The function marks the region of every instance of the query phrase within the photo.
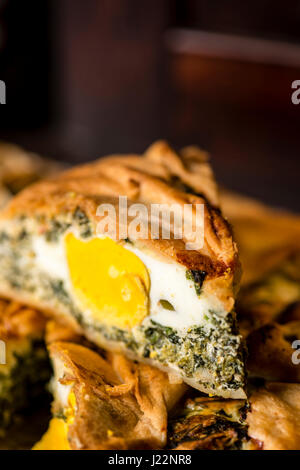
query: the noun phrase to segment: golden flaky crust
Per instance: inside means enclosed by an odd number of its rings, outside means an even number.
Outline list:
[[[279,266],[292,255],[300,252],[300,219],[299,215],[282,210],[269,207],[253,199],[224,190],[221,190],[221,204],[223,212],[229,219],[233,227],[234,233],[238,244],[243,273],[241,281],[243,285],[263,279],[266,274]]]
[[[250,398],[251,410],[247,417],[247,422],[249,426],[248,432],[251,437],[261,442],[263,450],[300,450],[300,384],[286,384],[273,382],[269,384],[253,393]]]
[[[250,377],[256,377],[271,381],[291,383],[300,383],[300,366],[293,363],[291,359],[295,350],[292,346],[294,340],[300,339],[300,216],[265,206],[259,202],[246,197],[223,190],[221,194],[222,205],[226,214],[230,217],[239,246],[243,272],[242,285],[236,307],[238,315],[240,330],[243,336],[247,338],[248,357],[247,367]]]
[[[36,310],[22,305],[17,302],[0,299],[0,339],[5,341],[13,338],[36,337],[41,337],[45,329],[46,321],[42,314]]]
[[[233,286],[238,276],[237,245],[233,242],[230,227],[222,216],[218,206],[218,199],[215,181],[205,153],[194,147],[185,148],[180,154],[171,149],[167,143],[160,141],[152,145],[143,156],[133,155],[122,156],[114,155],[96,161],[64,172],[58,178],[38,183],[25,190],[14,199],[2,215],[3,219],[12,218],[22,215],[29,216],[45,215],[48,219],[56,216],[74,212],[78,208],[85,212],[92,222],[94,231],[100,219],[95,215],[99,203],[108,202],[118,205],[118,195],[128,196],[129,203],[136,202],[148,204],[155,203],[199,204],[204,203],[205,211],[204,248],[198,251],[186,251],[184,240],[148,240],[143,243],[191,269],[207,271],[206,280],[216,280],[209,285],[212,290],[224,290],[221,296],[227,310],[233,307]]]
[[[254,331],[247,337],[248,355],[247,367],[250,376],[264,378],[265,380],[295,383],[300,383],[300,367],[292,362],[292,357],[296,350],[292,346],[294,339],[300,340],[300,321],[293,321],[282,325],[275,323],[270,323]]]
[[[167,375],[147,365],[133,363],[119,354],[110,353],[105,359],[95,352],[87,348],[77,344],[66,342],[53,342],[49,347],[52,358],[62,361],[67,371],[67,375],[60,381],[64,383],[73,383],[76,400],[76,409],[74,421],[69,428],[68,438],[72,449],[117,449],[160,448],[166,444],[167,432],[167,413],[180,398],[186,389],[185,385],[173,385],[169,383]]]
[[[66,325],[50,319],[47,323],[45,333],[45,340],[47,345],[56,342],[69,342],[83,344],[85,340],[85,338],[73,329]]]
[[[271,382],[254,390],[250,395],[248,401],[227,400],[207,397],[191,397],[178,409],[178,413],[172,419],[170,424],[169,441],[170,447],[179,450],[201,450],[205,449],[218,450],[230,449],[261,450],[300,450],[300,384]]]
[[[212,397],[195,397],[191,396],[182,402],[178,410],[170,420],[169,427],[168,443],[170,448],[178,450],[256,450],[260,448],[259,444],[247,436],[247,426],[245,422],[245,418],[248,406],[245,400],[237,400],[223,399]]]

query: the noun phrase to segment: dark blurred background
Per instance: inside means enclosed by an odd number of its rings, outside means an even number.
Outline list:
[[[7,83],[7,104],[0,107],[0,138],[20,144],[26,148],[54,158],[74,163],[93,159],[106,153],[141,151],[155,139],[166,138],[177,147],[194,142],[211,152],[213,165],[220,183],[278,206],[299,209],[299,175],[300,107],[291,103],[291,82],[300,78],[300,1],[253,0],[244,2],[237,0],[21,0],[0,0],[0,79]]]

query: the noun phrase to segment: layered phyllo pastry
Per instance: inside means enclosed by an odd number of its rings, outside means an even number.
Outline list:
[[[149,148],[144,155],[112,156],[70,170],[55,178],[34,185],[17,195],[0,217],[0,292],[36,307],[64,321],[95,344],[108,350],[124,353],[127,357],[153,365],[169,373],[173,382],[183,381],[205,393],[234,398],[245,398],[244,349],[237,327],[234,305],[239,275],[239,265],[236,245],[232,238],[230,226],[223,217],[219,207],[216,186],[206,154],[191,146],[176,154],[165,142],[158,142]],[[104,225],[98,207],[112,207],[116,215],[120,214],[120,196],[127,199],[129,208],[136,210],[136,204],[148,209],[157,204],[174,205],[180,209],[188,205],[193,213],[202,206],[203,224],[203,244],[191,249],[190,237],[172,230],[169,238],[142,230],[130,231],[129,226],[132,221],[132,211],[126,222],[116,217],[116,238]]]
[[[240,290],[238,304],[238,311],[243,329],[250,331],[268,324],[272,322],[286,323],[287,321],[300,320],[300,249],[285,258],[260,279],[245,286]]]
[[[53,341],[49,347],[55,375],[50,383],[54,398],[52,409],[53,416],[50,422],[48,430],[35,446],[33,450],[61,450],[154,449],[165,447],[167,440],[167,416],[186,390],[185,384],[171,384],[166,374],[148,365],[135,363],[116,353],[108,353],[106,357],[82,345],[64,341]],[[63,338],[71,337],[68,333]]]
[[[24,307],[17,303],[7,301],[0,299],[0,433],[3,434],[6,430],[24,410],[33,409],[39,399],[46,395],[46,385],[50,378],[51,374],[51,368],[43,338],[43,334],[45,326],[45,320],[39,312],[30,308]]]

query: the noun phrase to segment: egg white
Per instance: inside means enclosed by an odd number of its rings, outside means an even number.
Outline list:
[[[141,259],[148,271],[150,279],[150,292],[149,313],[144,322],[152,320],[164,326],[168,326],[180,330],[184,330],[196,325],[200,325],[205,323],[205,315],[209,309],[213,309],[221,314],[223,313],[223,308],[220,302],[213,295],[209,295],[204,291],[199,298],[196,293],[194,283],[186,278],[186,268],[178,263],[171,262],[144,251],[131,244],[125,244],[124,248],[129,250]],[[35,254],[35,262],[38,268],[52,276],[63,281],[66,290],[72,294],[72,286],[63,239],[58,243],[53,244],[42,237],[37,236],[33,238],[33,250]],[[172,304],[175,310],[168,310],[163,307],[160,302],[161,299],[166,300]],[[84,312],[88,315],[90,312]]]
[[[61,383],[60,380],[68,372],[64,363],[60,359],[56,357],[52,362],[54,370],[54,375],[51,381],[51,390],[54,397],[56,403],[57,403],[63,408],[67,408],[69,405],[69,396],[73,386],[73,383]]]

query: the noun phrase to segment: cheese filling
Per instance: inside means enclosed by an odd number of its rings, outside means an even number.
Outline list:
[[[41,235],[20,233],[11,238],[7,235],[0,240],[0,270],[4,273],[9,286],[19,286],[23,291],[51,308],[80,326],[88,339],[103,347],[111,347],[125,352],[133,357],[155,361],[156,365],[180,375],[187,382],[205,392],[239,398],[243,396],[244,374],[242,339],[237,333],[234,314],[227,312],[216,294],[207,288],[208,282],[205,271],[188,271],[185,266],[129,240],[124,240],[118,243],[107,237],[93,237],[91,232],[85,230],[83,234],[73,226],[56,221],[56,226],[62,227],[63,233],[55,231],[55,236],[44,231]]]

